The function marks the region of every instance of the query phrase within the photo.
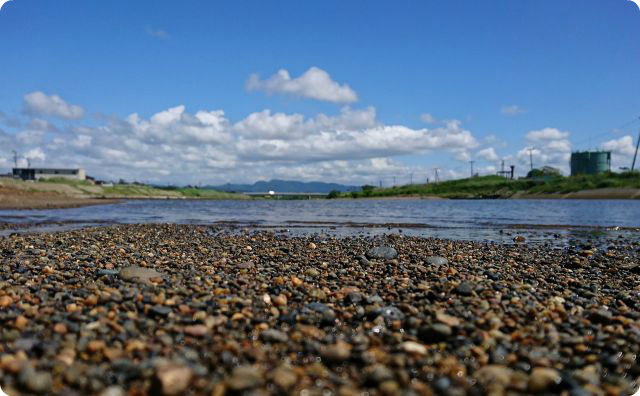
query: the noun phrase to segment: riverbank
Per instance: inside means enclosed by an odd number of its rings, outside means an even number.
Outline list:
[[[107,199],[83,197],[76,197],[60,194],[42,191],[28,191],[0,186],[0,210],[19,210],[42,209],[57,209],[117,203],[117,199]]]
[[[511,180],[498,176],[484,176],[425,184],[414,184],[384,188],[377,188],[373,186],[363,186],[362,191],[334,194],[333,196],[343,198],[376,198],[399,197],[436,197],[454,199],[506,199],[510,198],[541,199],[640,199],[640,172],[631,173],[627,172],[565,177],[561,176],[533,179],[523,179]]]
[[[0,178],[0,210],[39,209],[70,208],[83,206],[115,203],[123,199],[251,199],[250,197],[239,194],[228,193],[205,189],[191,188],[168,188],[164,189],[143,185],[131,184],[115,185],[107,187],[92,184],[85,182],[61,179],[49,182],[29,182],[7,178]]]
[[[370,238],[288,237],[278,233],[224,235],[211,227],[176,225],[125,225],[49,234],[14,235],[0,238],[0,385],[9,395],[54,393],[58,394],[215,395],[252,391],[262,394],[386,394],[495,394],[566,393],[576,395],[631,394],[640,371],[636,357],[640,350],[640,268],[638,262],[640,245],[636,239],[614,238],[602,252],[586,245],[564,250],[530,247],[525,244],[501,245],[396,236]]]

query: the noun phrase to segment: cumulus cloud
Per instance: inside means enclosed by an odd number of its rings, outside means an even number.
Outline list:
[[[620,138],[611,140],[604,142],[601,146],[603,150],[610,151],[615,154],[628,157],[632,157],[635,153],[635,147],[632,136],[627,135]]]
[[[70,119],[61,129],[54,121],[39,116],[45,113],[43,102],[48,104],[48,114],[71,115],[70,105],[59,98],[31,94],[24,97],[31,110],[23,113],[17,127],[12,127],[10,133],[0,130],[0,167],[8,167],[12,157],[11,150],[16,149],[23,160],[19,165],[27,165],[23,158],[29,158],[34,166],[85,168],[90,175],[106,180],[124,179],[158,183],[197,184],[215,184],[230,181],[251,181],[276,177],[306,180],[328,180],[357,184],[377,184],[381,179],[386,186],[394,176],[398,183],[408,183],[412,174],[416,180],[424,180],[433,173],[430,167],[408,166],[394,157],[404,155],[435,154],[465,159],[480,146],[475,137],[456,120],[439,123],[437,128],[413,128],[400,124],[387,125],[377,119],[376,109],[372,107],[354,108],[346,105],[334,114],[316,114],[311,116],[267,110],[258,111],[232,122],[221,109],[190,111],[183,105],[174,106],[147,116],[134,113],[124,117],[105,117],[94,123]],[[451,174],[442,167],[440,177],[444,179]]]
[[[516,158],[523,164],[530,164],[531,156],[533,157],[534,167],[539,168],[546,165],[557,167],[566,173],[569,169],[569,163],[571,151],[571,144],[568,139],[571,133],[554,128],[545,128],[540,130],[534,130],[527,133],[525,137],[530,144],[528,147],[523,148],[517,152]]]
[[[432,114],[428,113],[422,113],[420,116],[421,121],[428,124],[432,124],[437,122],[437,120]]]
[[[69,104],[60,97],[56,95],[47,95],[39,90],[28,94],[24,96],[24,109],[27,114],[38,115],[47,115],[57,117],[64,119],[80,119],[84,117],[84,109],[80,106]]]
[[[492,147],[488,147],[478,151],[476,154],[477,157],[485,160],[489,162],[499,161],[499,157],[495,151],[496,150]]]
[[[146,28],[146,32],[149,36],[162,40],[166,40],[170,38],[170,34],[165,30],[157,28],[148,27]]]
[[[543,128],[545,129],[531,131],[526,134],[526,139],[533,142],[542,141],[559,140],[568,138],[569,134],[568,132],[561,131],[555,128]]]
[[[515,116],[521,114],[526,113],[526,110],[517,105],[506,105],[508,106],[503,106],[500,110],[502,114],[509,116]]]
[[[262,81],[257,74],[252,74],[249,78],[246,84],[246,88],[250,91],[260,91],[270,94],[284,94],[337,103],[350,103],[358,101],[357,93],[346,84],[340,84],[332,80],[329,74],[325,71],[316,67],[311,67],[299,77],[293,79],[287,70],[283,69],[279,70],[276,74]]]

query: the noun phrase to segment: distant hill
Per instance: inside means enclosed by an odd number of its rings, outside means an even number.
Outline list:
[[[228,183],[223,185],[205,187],[220,191],[231,192],[262,192],[273,191],[282,193],[287,192],[316,193],[330,193],[333,189],[341,192],[354,191],[358,191],[362,188],[358,186],[351,186],[334,183],[314,182],[286,181],[287,180],[272,180],[268,181],[259,181],[253,184],[232,184]]]

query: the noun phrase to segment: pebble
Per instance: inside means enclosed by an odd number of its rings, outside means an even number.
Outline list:
[[[474,288],[472,284],[468,282],[462,282],[454,289],[457,294],[464,296],[471,296],[473,293]]]
[[[233,370],[227,384],[230,389],[234,391],[242,391],[254,388],[262,385],[264,381],[262,372],[256,366],[240,366]]]
[[[283,390],[288,390],[296,384],[298,380],[297,376],[293,370],[289,368],[283,367],[278,367],[271,373],[273,383]]]
[[[426,258],[425,262],[428,264],[438,266],[443,265],[447,265],[449,261],[445,258],[440,256],[430,256]]]
[[[162,275],[158,272],[152,269],[136,266],[129,266],[121,269],[118,274],[121,279],[128,282],[150,283],[152,279],[156,278],[160,278]]]
[[[52,387],[52,378],[50,373],[42,371],[37,371],[31,367],[27,367],[20,372],[19,380],[21,384],[27,389],[32,392],[38,394],[44,394],[50,391]]]
[[[398,254],[395,248],[388,246],[380,246],[369,249],[366,253],[366,258],[370,260],[373,259],[381,259],[388,260],[395,259],[398,255]]]
[[[528,381],[528,391],[535,393],[541,393],[550,391],[556,386],[560,384],[562,380],[562,378],[558,372],[554,369],[543,367],[535,367],[532,371]]]
[[[351,355],[351,352],[348,344],[342,343],[332,345],[328,346],[322,350],[321,355],[323,360],[325,361],[337,363],[343,362],[349,359]]]
[[[148,396],[165,394],[203,396],[235,394],[382,395],[505,395],[566,393],[571,396],[626,394],[640,373],[636,358],[640,353],[640,294],[637,289],[638,274],[627,268],[640,259],[640,245],[635,237],[611,238],[603,249],[584,242],[558,250],[534,244],[510,245],[390,235],[336,237],[314,236],[315,249],[310,246],[310,238],[261,231],[213,232],[214,226],[151,224],[96,227],[81,230],[0,237],[0,334],[0,384],[9,394],[122,395]],[[391,247],[403,253],[390,259],[360,257],[368,246]],[[119,275],[134,267],[154,271],[147,282]],[[569,266],[575,257],[587,265]],[[431,257],[450,258],[444,265]],[[585,249],[594,252],[583,258]]]
[[[260,334],[260,337],[263,341],[271,343],[279,342],[282,343],[286,343],[289,339],[288,335],[281,331],[273,329],[267,329]]]
[[[162,394],[167,396],[182,395],[188,387],[194,372],[189,367],[178,365],[169,365],[164,367],[159,368],[156,375],[161,386]]]

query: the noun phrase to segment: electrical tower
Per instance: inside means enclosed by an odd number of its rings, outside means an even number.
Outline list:
[[[532,147],[528,148],[528,149],[530,156],[530,169],[533,170],[533,159],[532,155],[534,148],[535,147]]]
[[[633,173],[635,166],[636,160],[638,152],[638,148],[640,147],[640,130],[639,133],[637,142],[636,147],[636,148],[632,164],[631,170]]]

